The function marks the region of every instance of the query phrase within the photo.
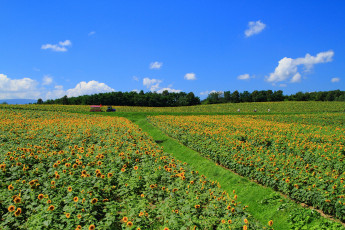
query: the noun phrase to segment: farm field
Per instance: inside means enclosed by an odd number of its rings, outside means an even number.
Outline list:
[[[118,107],[115,113],[89,113],[89,106],[43,105],[0,105],[0,159],[1,169],[0,214],[1,218],[0,229],[27,229],[52,228],[113,229],[205,229],[245,229],[343,229],[342,225],[322,217],[315,211],[303,208],[276,192],[280,191],[296,201],[307,203],[343,221],[344,200],[342,176],[343,166],[342,157],[344,141],[344,102],[283,102],[279,103],[255,103],[227,104],[172,108]],[[253,179],[267,187],[263,187],[246,179]],[[245,177],[235,174],[218,165],[224,166]],[[257,108],[258,112],[253,114],[252,108]],[[236,112],[241,105],[241,113]],[[14,200],[19,197],[20,203]]]
[[[344,222],[345,204],[345,173],[345,166],[344,162],[345,154],[345,135],[344,114],[324,114],[260,116],[249,115],[225,116],[153,116],[149,117],[150,122],[161,129],[170,136],[177,139],[182,143],[199,152],[204,156],[242,175],[255,180],[262,184],[282,192],[295,200],[306,203],[338,218]]]
[[[258,113],[268,113],[268,109],[270,109],[270,113],[309,113],[332,112],[345,112],[345,102],[335,101],[328,102],[302,101],[286,101],[284,102],[268,102],[246,103],[228,103],[224,104],[202,105],[178,107],[146,107],[124,106],[113,106],[117,111],[117,113],[166,113],[199,114],[215,114],[221,113],[223,114],[236,113],[239,108],[242,113],[252,113],[256,109]],[[29,105],[0,105],[0,109],[17,109],[47,111],[81,112],[89,112],[91,106],[85,105],[44,105],[33,104]],[[105,111],[107,107],[103,107],[103,111]]]
[[[0,141],[0,169],[0,203],[1,229],[151,229],[229,229],[262,229],[263,225],[257,222],[250,214],[245,211],[246,207],[238,202],[236,193],[226,193],[217,182],[211,181],[167,153],[136,125],[125,118],[55,112],[22,110],[0,110]],[[269,228],[267,219],[265,226]]]

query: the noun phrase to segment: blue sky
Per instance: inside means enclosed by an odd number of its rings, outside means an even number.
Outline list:
[[[322,91],[339,89],[345,91],[345,78],[344,74],[345,50],[345,1],[186,1],[84,1],[4,1],[0,0],[0,26],[1,30],[0,43],[0,99],[22,98],[31,99],[54,99],[65,95],[72,96],[102,92],[140,90],[161,92],[162,90],[192,92],[204,99],[211,91],[283,90],[286,95],[298,92]]]

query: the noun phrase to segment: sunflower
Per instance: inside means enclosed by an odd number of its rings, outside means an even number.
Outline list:
[[[21,198],[19,196],[15,196],[14,201],[13,199],[14,203],[20,203],[21,202]]]
[[[67,213],[65,214],[66,218],[70,218],[70,213]]]
[[[125,172],[126,170],[127,169],[123,168],[122,167],[121,172]]]
[[[95,225],[93,224],[89,226],[89,230],[94,230],[95,229]]]
[[[72,191],[72,187],[70,185],[68,188],[69,193],[70,192]]]
[[[132,227],[133,225],[134,224],[130,221],[128,221],[126,225],[129,227]]]
[[[197,209],[200,208],[200,205],[195,205],[196,210]]]
[[[127,222],[128,220],[128,218],[126,216],[122,218],[123,223],[124,222]]]
[[[247,224],[248,224],[248,220],[246,219],[244,219],[244,223]]]
[[[273,224],[273,220],[270,220],[268,223],[269,226],[272,226]]]
[[[232,220],[228,220],[228,223],[231,224],[232,222]]]
[[[14,188],[11,183],[8,187],[8,190],[13,190]]]
[[[54,205],[50,205],[52,206],[49,206],[48,211],[53,211],[55,209]]]
[[[33,180],[29,182],[29,185],[32,186],[35,184],[35,180]]]
[[[11,205],[8,207],[8,211],[11,212],[13,212],[15,210],[15,206]]]
[[[73,200],[74,202],[78,202],[78,197],[74,197]]]
[[[111,173],[109,173],[107,174],[108,178],[110,178],[114,175]]]
[[[39,194],[38,197],[39,200],[41,200],[45,197],[44,196],[43,194]]]
[[[138,166],[134,166],[134,170],[137,170],[138,168]]]
[[[78,219],[81,219],[82,217],[81,213],[80,215],[79,213],[77,216]]]
[[[97,198],[93,198],[91,201],[92,205],[93,204],[97,203],[98,199]]]
[[[56,182],[55,181],[51,181],[51,185],[55,185]]]
[[[22,211],[21,208],[18,208],[15,212],[15,216],[19,216],[20,215]]]

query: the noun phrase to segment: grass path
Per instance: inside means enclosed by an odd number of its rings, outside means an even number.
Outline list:
[[[167,136],[156,127],[147,121],[146,116],[149,114],[125,114],[113,113],[105,115],[116,116],[123,116],[140,126],[142,130],[150,135],[159,145],[163,146],[164,151],[173,154],[175,158],[190,165],[193,169],[198,171],[209,179],[220,182],[221,188],[232,194],[235,189],[239,201],[243,204],[249,206],[247,210],[252,216],[266,226],[269,220],[273,220],[274,224],[274,229],[282,230],[287,229],[345,229],[340,225],[321,216],[315,211],[303,207],[270,188],[262,186],[229,170],[224,168],[205,158],[195,151],[185,146],[174,139]],[[288,217],[293,216],[293,220]]]

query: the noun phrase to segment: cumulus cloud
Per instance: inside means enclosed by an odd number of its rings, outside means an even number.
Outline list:
[[[340,78],[332,78],[331,81],[333,83],[339,82],[340,80]]]
[[[143,85],[147,87],[149,89],[151,90],[149,91],[157,91],[159,89],[160,85],[160,84],[162,81],[158,79],[154,79],[144,78],[143,81]]]
[[[99,93],[114,92],[115,90],[104,83],[102,83],[93,80],[88,82],[83,81],[78,83],[74,88],[66,90],[63,89],[63,86],[59,85],[56,85],[54,90],[47,93],[46,96],[47,99],[53,99],[60,98],[66,95],[69,97],[75,97],[85,95],[97,94]]]
[[[45,98],[48,99],[53,99],[60,98],[66,95],[66,91],[64,90],[62,85],[56,85],[54,88],[54,90],[47,92]]]
[[[196,80],[196,76],[195,73],[187,73],[186,75],[185,73],[184,79],[189,80]]]
[[[49,85],[53,82],[53,78],[49,75],[45,75],[43,78],[42,86],[43,85]]]
[[[88,33],[88,36],[91,36],[95,34],[97,32],[93,31],[90,31],[92,32]]]
[[[285,57],[278,62],[278,66],[274,69],[276,70],[268,76],[266,76],[266,81],[272,83],[276,82],[289,81],[293,83],[301,81],[301,75],[298,71],[298,66],[304,66],[305,71],[310,71],[316,63],[317,64],[322,63],[331,62],[333,57],[334,53],[333,51],[328,51],[324,52],[319,52],[316,56],[312,56],[307,53],[305,57],[293,59]]]
[[[199,94],[202,95],[208,95],[212,93],[218,93],[220,95],[224,93],[225,92],[221,91],[212,90],[210,91],[204,91]]]
[[[163,63],[161,62],[155,61],[157,62],[154,62],[150,63],[150,69],[160,69],[162,67]]]
[[[239,75],[237,78],[237,79],[242,80],[246,80],[250,79],[250,75],[248,74],[241,74],[243,75]]]
[[[93,80],[88,82],[83,81],[77,84],[75,88],[67,90],[67,96],[70,97],[75,97],[83,95],[87,95],[101,93],[112,92],[116,91],[114,89],[108,86],[104,83],[102,83]]]
[[[0,75],[0,98],[3,99],[35,99],[39,97],[40,93],[37,89],[38,82],[34,80],[29,78],[15,79],[8,78],[7,75],[1,74]]]
[[[171,93],[178,93],[182,91],[180,90],[174,89],[167,87],[168,88],[163,88],[158,90],[157,93],[161,93],[166,90]]]
[[[66,52],[67,50],[66,46],[67,47],[71,46],[72,44],[70,40],[64,40],[66,41],[61,41],[57,44],[45,44],[41,46],[41,49],[48,50],[46,49],[50,49],[56,52]]]
[[[257,21],[250,21],[248,24],[248,28],[249,29],[245,30],[245,36],[248,37],[252,36],[253,35],[258,34],[267,26],[259,20]]]

